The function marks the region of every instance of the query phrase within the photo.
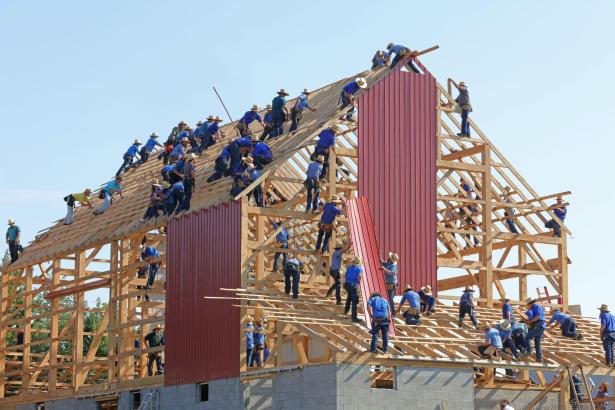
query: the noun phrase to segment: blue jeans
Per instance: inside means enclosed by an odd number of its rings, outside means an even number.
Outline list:
[[[132,164],[134,156],[126,156],[126,154],[123,158],[124,162],[123,163],[116,173],[116,177],[119,176]]]
[[[502,351],[506,351],[505,350],[507,347],[511,352],[514,358],[519,358],[519,353],[515,345],[514,341],[510,338],[507,339],[502,341],[503,345]]]
[[[184,197],[181,206],[181,210],[188,210],[190,209],[190,205],[192,194],[194,183],[194,179],[190,178],[186,178],[183,183],[184,187]]]
[[[208,178],[207,182],[212,182],[219,179],[224,176],[229,176],[229,158],[219,156],[215,162],[215,173]]]
[[[103,203],[93,212],[98,215],[103,213],[111,206],[113,201],[111,196],[107,191],[103,191],[104,193]]]
[[[561,228],[559,224],[554,220],[553,219],[546,222],[544,226],[547,228],[553,229],[554,236],[559,237],[561,237]]]
[[[509,228],[512,233],[519,233],[516,226],[515,222],[511,219],[506,219],[506,224],[507,224]]]
[[[330,239],[332,235],[332,231],[325,232],[322,228],[320,228],[318,233],[316,245],[316,250],[320,250],[321,248],[321,242],[322,244],[322,250],[323,252],[328,251],[328,244]],[[324,236],[324,242],[323,239],[323,234]]]
[[[300,122],[302,116],[302,112],[294,109],[292,109],[291,112],[291,127],[289,128],[289,132],[295,131],[298,127],[298,123]]]
[[[261,353],[263,349],[261,348],[255,347],[254,349],[253,347],[250,357],[249,366],[252,367],[254,366],[255,361],[258,367],[262,367]]]
[[[306,189],[307,193],[307,198],[306,211],[309,211],[311,209],[318,209],[319,198],[320,192],[320,186],[317,180],[311,178],[307,178],[305,182]]]
[[[178,213],[181,211],[181,207],[183,203],[184,196],[184,192],[182,191],[173,191],[172,194],[172,198],[173,202],[169,205],[167,209],[167,213],[168,215],[172,215],[174,213]]]
[[[427,313],[428,312],[432,313],[435,309],[435,305],[436,299],[432,296],[426,296],[423,301],[422,299],[421,302],[421,312]]]
[[[147,283],[146,288],[151,288],[155,280],[158,271],[160,267],[160,263],[153,263],[149,265],[149,270],[148,279]]]
[[[387,290],[388,299],[391,311],[391,312],[395,312],[394,296],[395,294],[395,287],[391,288],[393,289],[388,289]],[[387,283],[387,288],[388,288],[388,284]]]
[[[283,267],[285,266],[287,259],[287,253],[285,252],[276,252],[274,255],[273,271],[277,271],[279,258],[281,254],[282,255],[283,261]],[[280,248],[284,249],[288,249],[289,247],[288,243],[281,243],[281,244]]]
[[[388,318],[373,318],[372,324],[371,335],[372,335],[370,348],[371,352],[377,352],[377,347],[378,337],[379,331],[382,335],[383,343],[382,351],[387,352],[388,344],[389,322]]]
[[[284,113],[277,113],[272,115],[273,127],[270,137],[273,138],[277,137],[283,134],[284,132],[284,121],[285,117]]]
[[[469,111],[467,110],[463,110],[461,116],[461,134],[465,135],[466,136],[470,136],[470,129],[468,119]]]
[[[290,269],[284,269],[285,285],[285,293],[290,295],[291,289],[291,276],[292,278],[292,290],[293,298],[298,298],[299,288],[300,274],[298,270]],[[288,264],[291,265],[293,264]]]
[[[607,365],[613,364],[613,345],[615,342],[615,332],[605,332],[602,339],[605,356],[605,361]]]
[[[569,337],[573,338],[577,337],[577,328],[576,321],[572,318],[565,320],[560,326],[563,337]]]
[[[340,270],[338,269],[332,269],[331,267],[330,271],[330,275],[333,278],[334,282],[330,287],[327,292],[327,296],[331,295],[335,290],[335,295],[337,303],[341,303],[341,291]]]
[[[345,307],[345,313],[346,315],[351,309],[352,313],[352,320],[358,320],[357,313],[357,307],[359,299],[358,292],[358,284],[345,283],[345,289],[347,293],[347,297]]]
[[[341,104],[339,108],[340,112],[342,110],[349,105],[351,105],[350,99],[343,90],[341,93],[340,100],[341,98]],[[355,107],[351,106],[346,115],[346,120],[350,120],[352,119],[352,115],[355,111]]]
[[[525,342],[526,352],[531,355],[532,350],[531,341],[534,340],[536,351],[536,356],[537,360],[542,360],[541,341],[544,333],[544,329],[541,322],[537,322],[539,323],[533,325],[529,330],[525,338]]]
[[[472,306],[468,304],[460,304],[459,307],[459,324],[461,325],[466,314],[470,317],[471,320],[474,327],[478,327],[478,324],[475,315],[474,311],[473,306]]]

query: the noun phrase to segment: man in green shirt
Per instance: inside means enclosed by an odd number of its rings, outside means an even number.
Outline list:
[[[6,241],[8,245],[11,258],[11,263],[14,263],[18,258],[20,243],[20,229],[15,223],[14,219],[9,219],[8,222],[9,227],[6,233]]]
[[[147,334],[144,338],[144,342],[147,348],[151,348],[160,346],[165,345],[164,336],[161,332],[162,329],[160,325],[156,325],[151,332]],[[160,375],[164,374],[161,352],[157,351],[158,352],[150,352],[148,355],[148,359],[147,366],[148,376],[153,376],[153,366],[154,360],[156,363],[156,375]]]

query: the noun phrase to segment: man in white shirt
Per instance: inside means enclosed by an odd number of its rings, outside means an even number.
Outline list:
[[[500,409],[503,410],[516,410],[509,404],[511,403],[507,400],[501,400],[499,404],[500,404]]]

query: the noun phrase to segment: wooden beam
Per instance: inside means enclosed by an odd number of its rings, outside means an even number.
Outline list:
[[[53,299],[67,296],[82,292],[84,292],[95,289],[108,286],[111,282],[111,279],[102,279],[86,283],[82,285],[50,292],[45,296],[45,299]]]

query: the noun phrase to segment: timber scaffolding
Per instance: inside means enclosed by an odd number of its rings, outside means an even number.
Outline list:
[[[585,339],[578,341],[546,333],[543,344],[544,363],[485,360],[474,353],[470,347],[484,337],[473,329],[457,327],[456,307],[444,302],[454,297],[439,294],[436,314],[423,318],[420,326],[408,326],[396,317],[388,355],[368,354],[370,334],[367,326],[351,323],[337,304],[323,296],[333,281],[328,274],[330,254],[313,252],[320,216],[304,212],[306,170],[318,133],[334,123],[343,129],[329,158],[329,173],[322,185],[321,199],[341,194],[357,208],[370,189],[361,188],[362,169],[369,162],[361,129],[372,130],[362,118],[370,90],[379,84],[392,89],[390,97],[377,102],[395,115],[396,87],[413,76],[432,76],[415,56],[411,57],[422,73],[407,72],[401,67],[359,73],[368,80],[369,88],[359,99],[359,121],[342,120],[336,109],[341,88],[357,75],[347,77],[312,92],[309,103],[318,111],[305,113],[299,130],[269,141],[275,159],[254,183],[233,199],[230,177],[206,184],[221,146],[235,137],[234,123],[221,127],[227,137],[197,158],[196,183],[191,210],[171,219],[163,217],[144,222],[140,221],[149,202],[150,180],[159,176],[160,163],[153,154],[146,163],[124,174],[124,198],[116,201],[103,215],[95,216],[85,208],[76,209],[74,224],[65,227],[60,221],[38,235],[14,264],[2,267],[0,335],[0,405],[91,395],[109,395],[124,390],[178,383],[173,375],[183,370],[167,356],[165,376],[146,376],[147,355],[166,346],[148,349],[135,343],[157,324],[201,328],[201,322],[181,323],[182,316],[168,317],[167,305],[180,302],[165,298],[167,293],[182,296],[181,290],[162,281],[166,273],[177,282],[181,276],[170,233],[204,214],[224,207],[239,208],[238,242],[240,259],[237,286],[218,286],[213,293],[196,295],[208,308],[222,304],[240,313],[233,333],[237,338],[236,362],[229,364],[243,380],[268,377],[289,366],[304,366],[335,362],[370,364],[384,366],[410,365],[478,369],[476,387],[560,391],[561,399],[568,396],[566,369],[591,375],[615,375],[615,371],[603,366],[598,324],[573,314]],[[512,304],[528,298],[528,276],[542,277],[553,294],[543,301],[546,306],[568,309],[567,227],[559,239],[543,228],[545,221],[555,218],[546,201],[571,192],[539,196],[470,118],[474,138],[455,136],[461,125],[455,116],[454,81],[449,79],[444,87],[433,79],[434,111],[435,126],[427,130],[427,144],[433,152],[432,197],[434,248],[429,248],[439,272],[433,289],[441,293],[473,285],[479,290],[478,320],[494,322],[500,318],[499,299],[505,296],[504,282],[517,289]],[[248,315],[268,318],[267,342],[271,355],[264,368],[256,371],[246,369],[245,330]],[[274,252],[292,252],[305,262],[298,301],[289,299],[283,292],[283,276],[271,270]],[[136,278],[137,269],[147,263],[139,261],[139,249],[143,236],[160,251],[161,272],[145,301],[144,279]],[[371,217],[356,212],[339,218],[330,243],[343,239],[368,240],[361,230],[371,225]],[[110,292],[99,329],[87,332],[84,303],[86,292],[98,288]],[[251,204],[247,194],[259,183],[273,204],[262,209]],[[373,264],[379,249],[372,244],[354,242],[354,252]],[[166,350],[190,350],[183,339],[168,332]],[[290,249],[274,247],[274,239],[283,227],[291,233]],[[515,221],[520,233],[510,233],[505,224],[504,209],[516,208]],[[476,199],[456,197],[462,191],[459,179],[464,178],[476,194]],[[451,220],[450,211],[462,207],[471,220]],[[512,379],[496,369],[519,369],[519,377]],[[505,186],[511,186],[511,203],[502,202]],[[34,304],[38,294],[51,301],[49,306]],[[560,372],[553,382],[547,382],[544,372]],[[109,353],[101,356],[99,347],[105,342]],[[197,317],[185,316],[185,322],[207,315],[196,311]],[[365,282],[364,286],[374,291],[379,285]],[[23,335],[23,344],[15,344],[18,333]],[[196,337],[213,338],[202,330]],[[46,329],[36,325],[39,320],[48,323]],[[209,381],[205,377],[182,382]],[[388,176],[398,171],[391,166]]]

